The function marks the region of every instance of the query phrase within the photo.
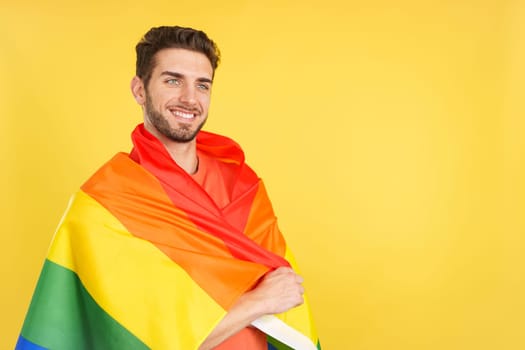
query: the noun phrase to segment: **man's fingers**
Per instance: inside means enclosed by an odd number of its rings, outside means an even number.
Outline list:
[[[293,269],[289,267],[283,266],[281,267],[279,267],[273,271],[271,272],[274,274],[280,274],[295,273]]]
[[[298,280],[296,280],[300,283],[304,282],[303,281],[302,277],[297,274],[292,268],[288,267],[280,267],[276,269],[273,271],[269,273],[272,274],[276,275],[281,274],[288,274],[295,275]]]

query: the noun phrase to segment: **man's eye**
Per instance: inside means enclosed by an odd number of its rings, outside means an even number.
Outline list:
[[[202,90],[209,90],[209,86],[206,84],[198,84],[197,87]]]
[[[178,79],[170,79],[166,81],[169,85],[180,85],[180,80]]]

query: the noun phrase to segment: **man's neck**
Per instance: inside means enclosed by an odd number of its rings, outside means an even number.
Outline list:
[[[195,139],[187,143],[167,142],[163,142],[161,141],[166,148],[172,159],[184,170],[189,174],[193,174],[197,171],[198,165],[198,159],[196,149],[196,143]]]
[[[145,123],[146,129],[160,141],[164,146],[174,161],[179,166],[189,174],[193,174],[197,171],[198,165],[198,160],[196,148],[196,138],[188,142],[176,142],[168,138],[160,133],[154,128],[150,126]]]

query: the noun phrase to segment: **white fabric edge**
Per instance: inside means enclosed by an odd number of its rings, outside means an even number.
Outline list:
[[[271,315],[265,315],[252,322],[252,325],[267,334],[294,349],[299,350],[317,350],[316,345],[306,336],[290,326],[275,316]]]

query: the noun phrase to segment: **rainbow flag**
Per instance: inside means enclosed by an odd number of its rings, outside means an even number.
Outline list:
[[[131,155],[119,153],[92,176],[73,197],[55,235],[42,270],[16,349],[68,349],[197,349],[238,298],[253,286],[267,272],[280,266],[297,266],[277,226],[277,222],[263,184],[244,162],[243,154],[234,142],[214,134],[201,132],[198,139],[198,148],[239,166],[238,179],[231,205],[221,211],[193,179],[174,164],[167,165],[167,152],[152,156],[147,147],[160,147],[140,125],[134,132],[135,148]],[[267,334],[268,349],[321,349],[306,299],[304,304],[279,315],[268,315],[257,320],[252,324]]]

